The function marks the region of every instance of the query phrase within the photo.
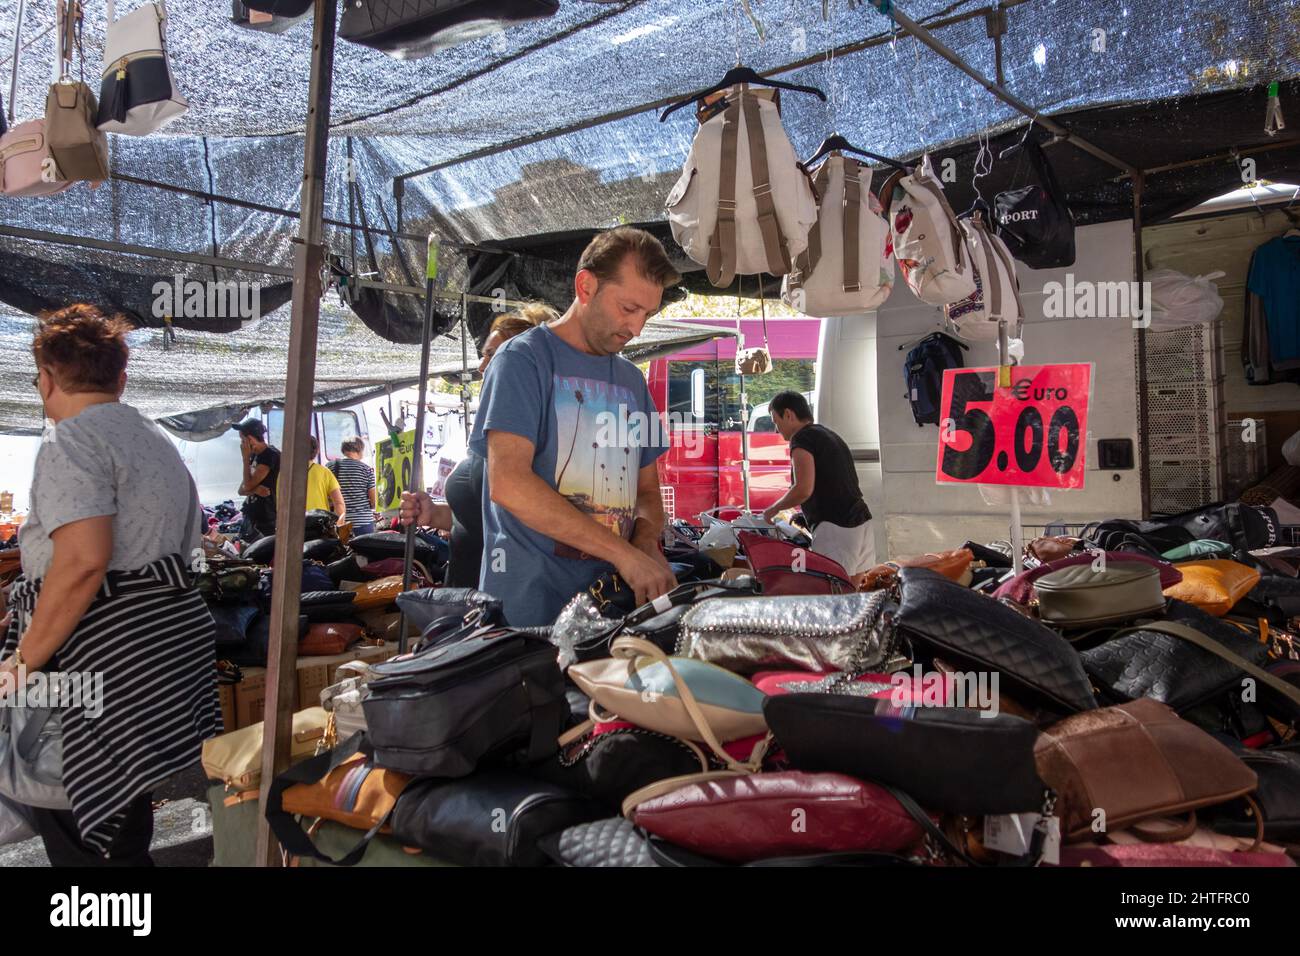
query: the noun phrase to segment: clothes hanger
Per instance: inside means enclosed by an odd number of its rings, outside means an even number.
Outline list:
[[[788,90],[818,96],[823,103],[827,101],[827,95],[819,88],[769,79],[761,76],[748,67],[736,66],[728,71],[718,83],[707,89],[697,92],[666,108],[660,115],[659,120],[663,122],[673,113],[712,94],[736,85],[745,84]]]
[[[993,155],[989,147],[989,140],[986,135],[980,134],[979,139],[980,147],[975,159],[971,185],[975,191],[976,197],[971,207],[956,218],[962,219],[971,217],[978,211],[983,212],[985,220],[992,221],[992,208],[984,198],[977,182],[991,173],[993,165]]]
[[[1286,240],[1291,240],[1300,239],[1300,210],[1293,210],[1293,206],[1300,195],[1300,187],[1297,187],[1296,191],[1287,206],[1282,209],[1283,214],[1291,221],[1292,227],[1283,234],[1282,238]]]
[[[835,133],[823,140],[813,156],[801,163],[805,171],[819,159],[832,152],[852,153],[887,165],[909,174],[912,170],[900,162],[854,146],[847,141],[842,135]]]

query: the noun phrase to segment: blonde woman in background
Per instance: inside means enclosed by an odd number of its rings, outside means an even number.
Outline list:
[[[451,514],[451,553],[444,581],[444,586],[478,588],[483,551],[482,503],[483,499],[484,459],[470,452],[449,475],[445,484],[445,494]],[[558,320],[559,312],[541,303],[533,303],[493,320],[481,350],[480,375],[484,374],[494,354],[506,341],[538,325]],[[414,518],[420,526],[438,526],[439,509],[425,493],[403,494],[402,518],[404,525]]]

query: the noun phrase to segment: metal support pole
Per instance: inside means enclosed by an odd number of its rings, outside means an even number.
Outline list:
[[[461,300],[460,325],[460,332],[462,352],[462,363],[460,383],[460,390],[462,405],[463,427],[468,441],[470,424],[469,417],[469,384],[471,377],[468,365],[467,297],[462,293]]]
[[[1010,538],[1012,550],[1013,571],[1018,576],[1023,570],[1023,532],[1019,493],[1019,487],[1009,485],[1010,499]],[[1005,319],[999,319],[998,328],[999,366],[1004,367],[1011,365],[1009,350],[1007,324]]]
[[[10,93],[10,101],[7,106],[9,121],[14,122],[16,105],[15,106],[18,73],[20,56],[23,47],[21,33],[21,27],[25,10],[25,0],[19,0],[16,17],[16,22],[11,74]]]
[[[414,493],[421,491],[423,483],[423,458],[426,409],[434,308],[434,286],[436,271],[436,240],[432,235],[429,239],[428,266],[426,272],[426,292],[421,347],[421,358],[411,476],[407,492]],[[407,528],[404,554],[403,591],[410,590],[413,572],[417,523],[413,521]],[[399,650],[404,653],[407,645],[407,629],[404,611],[399,622]]]
[[[336,0],[315,0],[312,60],[302,185],[300,231],[294,254],[294,280],[281,472],[279,486],[267,674],[262,775],[255,858],[259,866],[278,866],[280,859],[278,843],[271,835],[266,817],[266,804],[272,781],[289,766],[293,708],[297,685],[296,665],[306,496],[306,478],[323,268],[325,261],[323,210],[337,10]]]
[[[1138,446],[1139,475],[1142,519],[1150,518],[1151,513],[1149,446],[1149,412],[1146,343],[1147,329],[1144,321],[1137,329],[1137,381],[1139,423]],[[1133,195],[1134,267],[1138,293],[1138,314],[1144,317],[1146,310],[1144,284],[1145,266],[1142,234],[1143,222],[1141,203],[1144,190],[1145,176],[1141,173],[1133,177]]]
[[[748,425],[748,416],[749,412],[745,387],[745,378],[742,373],[739,378],[740,415],[741,419],[740,424],[742,443],[742,460],[741,464],[744,500],[744,508],[747,513],[750,509],[750,449]],[[741,342],[737,337],[737,351]]]

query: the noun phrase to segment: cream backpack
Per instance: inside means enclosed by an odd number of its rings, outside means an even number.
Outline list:
[[[959,221],[973,258],[976,289],[970,296],[946,306],[945,311],[949,320],[964,339],[990,341],[998,339],[998,321],[1005,318],[1009,337],[1018,339],[1024,315],[1013,257],[1002,239],[989,231],[981,214],[977,211],[972,217]]]
[[[964,299],[976,291],[970,255],[963,232],[936,179],[922,166],[909,175],[896,174],[889,179],[882,190],[882,200],[888,208],[893,252],[909,288],[921,301],[934,305],[945,305]]]
[[[880,202],[870,190],[872,169],[837,152],[830,155],[813,173],[815,192],[818,198],[818,220],[809,232],[807,250],[796,258],[793,269],[783,282],[782,299],[802,314],[818,317],[850,315],[874,309],[889,296],[894,280],[894,267],[889,248],[889,233]]]
[[[737,275],[768,273],[775,276],[789,274],[794,259],[806,249],[808,232],[817,219],[816,198],[781,124],[778,107],[771,97],[735,86],[727,93],[723,110],[700,124],[682,174],[667,198],[666,209],[674,238],[692,260],[704,265],[714,287],[728,287]]]

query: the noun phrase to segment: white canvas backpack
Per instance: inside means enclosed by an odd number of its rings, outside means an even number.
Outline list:
[[[989,230],[980,213],[976,212],[972,217],[959,221],[973,259],[976,290],[969,296],[944,308],[947,316],[962,337],[973,340],[992,341],[998,338],[999,319],[1006,319],[1009,338],[1019,338],[1024,315],[1013,257],[1003,241]]]
[[[872,172],[868,166],[834,152],[813,173],[815,192],[818,198],[818,220],[809,232],[807,250],[796,258],[793,269],[783,282],[782,299],[802,314],[818,317],[850,315],[874,309],[889,296],[894,280],[894,265],[889,249],[889,234],[880,202],[870,189]]]
[[[894,174],[882,190],[882,200],[888,207],[893,253],[911,290],[921,301],[934,305],[945,305],[969,297],[975,290],[970,254],[966,246],[964,235],[938,181],[923,167],[908,175]]]
[[[808,231],[816,221],[817,210],[812,188],[798,162],[781,123],[777,103],[761,94],[734,86],[727,94],[723,111],[700,125],[682,173],[667,199],[666,208],[674,238],[691,259],[706,266],[708,277],[715,287],[728,287],[737,275],[768,273],[775,276],[789,274],[794,259],[806,249]]]

